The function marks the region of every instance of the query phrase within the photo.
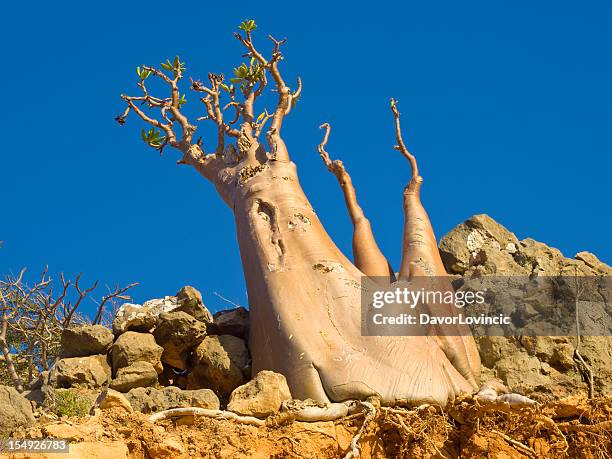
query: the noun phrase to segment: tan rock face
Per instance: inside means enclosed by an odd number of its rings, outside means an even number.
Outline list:
[[[121,393],[115,390],[111,389],[107,389],[101,393],[96,402],[96,404],[99,408],[103,410],[115,408],[119,408],[123,409],[128,412],[132,412],[133,408],[127,398]]]
[[[35,422],[30,402],[16,391],[13,387],[5,386],[0,386],[0,437],[7,436],[15,429],[19,427],[27,427],[31,425]]]
[[[179,311],[178,312],[162,313],[159,317],[159,322],[154,332],[155,341],[164,348],[161,359],[165,363],[182,370],[187,369],[187,361],[191,350],[203,340],[206,335],[206,325],[185,312]]]
[[[249,354],[245,343],[242,339],[229,335],[207,336],[194,351],[192,358],[192,369],[188,377],[188,389],[209,388],[221,396],[229,396],[233,389],[245,381],[245,374],[248,370]]]
[[[124,333],[116,340],[111,349],[111,356],[113,371],[116,373],[119,368],[125,367],[139,361],[147,362],[153,365],[159,374],[163,371],[160,358],[164,349],[156,343],[152,334],[128,331]]]
[[[201,322],[208,323],[213,322],[213,317],[209,310],[205,306],[203,302],[201,292],[190,286],[185,286],[176,294],[177,302],[179,303],[179,307],[174,311],[181,311],[185,312]]]
[[[580,252],[575,259],[567,258],[558,250],[529,238],[519,241],[516,236],[487,215],[476,215],[452,230],[440,240],[440,251],[448,272],[468,277],[481,275],[512,276],[520,275],[555,276],[584,276],[611,275],[612,269],[589,252]],[[498,377],[513,390],[537,398],[561,397],[580,392],[584,393],[588,390],[574,355],[577,342],[575,336],[564,337],[524,336],[517,338],[508,338],[501,336],[485,336],[476,338],[483,367],[483,378]],[[592,370],[596,395],[612,395],[612,338],[605,336],[582,336],[579,351]],[[528,304],[522,304],[527,330],[536,324],[530,323],[529,314],[535,314],[555,304],[551,291],[543,290]],[[511,302],[513,308],[517,305]]]
[[[228,410],[244,415],[249,415],[264,418],[278,411],[283,401],[292,399],[291,394],[285,378],[283,375],[269,371],[260,371],[253,380],[237,388],[232,392],[228,406]]]
[[[135,388],[125,395],[133,408],[144,413],[151,413],[173,408],[188,407],[199,407],[209,409],[219,409],[220,405],[219,400],[212,390],[207,389],[193,390],[182,390],[174,386],[170,386],[161,389],[149,388]]]
[[[110,386],[113,389],[120,392],[127,392],[132,389],[138,387],[146,387],[155,385],[158,379],[158,375],[156,369],[151,363],[143,361],[137,361],[131,365],[123,367],[118,370],[115,378],[111,381]]]
[[[249,332],[249,313],[244,307],[240,307],[232,309],[220,311],[214,314],[214,322],[211,326],[211,330],[217,335],[232,335],[247,340]]]
[[[101,325],[82,325],[78,326],[72,326],[64,330],[61,337],[62,357],[80,357],[106,353],[109,349],[113,342],[114,337],[111,330]]]
[[[68,358],[59,360],[54,370],[57,387],[66,388],[78,386],[89,388],[98,388],[103,386],[110,380],[111,370],[107,362],[107,357],[104,355],[96,355],[94,356]]]

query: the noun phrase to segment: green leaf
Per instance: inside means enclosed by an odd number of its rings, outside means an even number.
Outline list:
[[[256,122],[258,124],[262,121],[265,116],[265,112],[263,112],[257,117]]]
[[[230,92],[230,90],[226,84],[221,83],[220,82],[219,87],[222,89],[227,92]]]
[[[141,69],[139,65],[136,69],[137,74],[140,78],[141,74]]]
[[[165,69],[166,70],[172,70],[173,68],[171,64],[170,64],[168,60],[164,63],[161,63],[161,67]]]
[[[236,83],[237,84],[242,82],[242,78],[230,78],[230,82],[232,83]]]
[[[146,142],[148,141],[148,137],[144,128],[143,127],[141,133],[142,139],[145,143]]]
[[[180,62],[179,57],[177,54],[174,59],[173,66],[176,69],[178,69],[180,65]]]

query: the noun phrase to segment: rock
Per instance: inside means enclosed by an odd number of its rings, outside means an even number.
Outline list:
[[[249,330],[249,313],[244,307],[239,307],[234,309],[219,311],[214,316],[214,322],[210,327],[209,334],[222,335],[232,335],[243,339],[248,340]]]
[[[441,239],[439,244],[440,254],[447,271],[452,274],[464,274],[471,267],[477,265],[488,265],[489,271],[501,273],[506,272],[507,265],[511,265],[516,274],[517,269],[514,265],[513,255],[516,251],[519,242],[515,235],[486,215],[482,214],[474,216],[457,226]],[[528,274],[529,270],[523,273]]]
[[[112,344],[114,337],[111,330],[101,325],[82,325],[78,326],[72,326],[63,330],[61,339],[62,357],[80,357],[106,353]]]
[[[12,387],[0,385],[0,437],[8,436],[14,430],[20,427],[28,427],[34,424],[35,420],[30,402]]]
[[[107,389],[101,393],[96,401],[96,405],[103,410],[115,408],[119,408],[123,409],[128,412],[132,412],[133,408],[127,398],[121,393],[115,390],[111,389]]]
[[[155,385],[158,380],[158,375],[156,369],[151,363],[143,361],[138,361],[126,367],[123,367],[118,370],[115,378],[111,381],[110,386],[113,389],[120,392],[127,392],[132,389],[138,387],[146,387]]]
[[[206,325],[185,312],[179,311],[179,312],[160,313],[158,325],[154,332],[155,341],[164,348],[161,358],[162,362],[172,366],[181,370],[187,369],[187,360],[193,347],[199,344],[204,338],[206,334]]]
[[[157,324],[159,315],[164,312],[169,312],[180,306],[176,297],[167,296],[162,299],[154,299],[147,301],[141,305],[128,303],[123,304],[116,313],[113,323],[113,333],[120,334],[130,330],[145,333],[152,331]]]
[[[116,373],[119,368],[125,367],[139,361],[147,362],[153,365],[159,374],[164,370],[160,360],[163,350],[163,348],[156,343],[152,334],[129,331],[122,334],[115,342],[111,348],[111,356],[113,371]]]
[[[148,388],[136,388],[127,393],[126,396],[133,408],[144,413],[150,413],[174,408],[195,406],[210,409],[219,409],[220,403],[216,395],[210,389],[190,390],[182,390],[173,386],[169,386],[162,389]]]
[[[567,324],[571,325],[572,317],[565,317],[556,302],[568,293],[545,276],[595,276],[610,275],[612,269],[589,252],[581,252],[573,259],[564,257],[559,250],[529,238],[520,241],[509,231],[486,215],[477,215],[460,224],[440,240],[440,252],[448,273],[463,274],[462,284],[467,285],[473,281],[465,279],[496,275],[511,276],[528,276],[541,280],[536,291],[515,296],[512,288],[497,291],[494,303],[498,300],[505,313],[510,313],[517,327],[521,327],[520,339],[512,339],[499,336],[485,336],[477,339],[482,365],[482,378],[499,377],[512,390],[536,398],[564,397],[574,393],[587,393],[587,388],[574,357],[576,339],[568,336]],[[585,280],[580,303],[589,313],[580,320],[583,334],[579,350],[593,373],[595,395],[612,396],[612,339],[602,317],[609,317],[610,312],[597,289],[590,291],[596,284]],[[547,317],[558,317],[559,322],[554,325],[541,320]],[[543,331],[553,336],[531,336]],[[565,332],[558,332],[558,326],[566,326]],[[519,284],[526,285],[517,277]]]
[[[270,371],[265,370],[259,372],[254,379],[243,385],[237,388],[232,392],[228,406],[228,410],[241,414],[264,418],[278,411],[283,401],[288,400],[292,398],[286,379],[283,375]]]
[[[193,352],[192,357],[192,369],[188,376],[188,389],[210,388],[223,397],[228,396],[234,389],[245,381],[245,374],[249,368],[249,354],[245,343],[242,339],[229,335],[207,336]]]
[[[185,286],[175,295],[180,306],[173,311],[181,311],[190,315],[199,321],[206,323],[213,323],[213,316],[203,303],[201,292],[190,286]]]
[[[52,372],[55,376],[56,384],[57,388],[66,388],[78,386],[95,389],[103,386],[109,381],[111,373],[110,367],[107,362],[106,355],[96,355],[94,356],[67,358],[59,360]]]
[[[157,442],[147,445],[147,450],[151,459],[180,459],[183,457],[190,457],[186,452],[185,446],[181,443],[179,439],[174,437],[168,436],[160,442]]]

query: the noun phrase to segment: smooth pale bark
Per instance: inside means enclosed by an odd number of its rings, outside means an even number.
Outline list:
[[[455,349],[443,349],[448,343],[433,336],[371,337],[361,335],[360,286],[363,274],[341,252],[329,237],[300,187],[295,165],[288,161],[268,161],[263,164],[246,161],[230,168],[216,168],[213,175],[208,168],[204,175],[212,179],[224,199],[234,210],[239,245],[248,292],[250,309],[250,344],[254,373],[264,369],[276,371],[285,375],[293,396],[300,399],[311,398],[321,402],[339,401],[378,395],[385,404],[399,400],[417,404],[427,402],[444,405],[461,393],[474,392],[480,362],[472,368],[462,338],[451,340],[462,344]],[[455,367],[447,355],[460,364]]]

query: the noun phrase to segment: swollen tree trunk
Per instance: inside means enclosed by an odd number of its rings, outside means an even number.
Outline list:
[[[185,66],[178,57],[161,65],[166,72],[146,65],[137,69],[142,96],[121,95],[128,107],[116,119],[122,126],[132,111],[155,128],[142,132],[143,141],[160,152],[168,145],[183,153],[179,163],[190,165],[213,184],[224,201],[233,210],[250,306],[250,346],[254,372],[267,369],[286,375],[293,397],[301,399],[310,398],[323,402],[379,396],[383,402],[434,403],[443,405],[461,393],[475,391],[479,377],[480,363],[473,338],[455,327],[438,327],[428,336],[363,336],[361,332],[361,297],[363,276],[374,276],[383,287],[409,281],[419,276],[438,276],[444,290],[452,290],[437,249],[434,233],[419,196],[421,181],[415,160],[402,141],[397,108],[393,100],[391,105],[396,125],[397,149],[410,161],[412,175],[404,194],[405,225],[402,263],[397,277],[376,243],[370,225],[358,203],[353,185],[341,162],[331,160],[324,149],[329,133],[329,125],[319,151],[327,167],[338,178],[354,229],[353,240],[354,264],[345,257],[327,234],[300,186],[295,164],[291,162],[281,132],[284,117],[289,114],[301,91],[301,80],[293,93],[285,83],[277,65],[283,59],[279,48],[284,42],[270,37],[275,46],[268,60],[254,46],[251,33],[256,27],[254,21],[244,21],[235,35],[248,52],[250,63],[235,68],[231,86],[225,85],[223,75],[209,73],[210,87],[192,79],[191,89],[205,95],[206,118],[217,124],[217,146],[214,153],[205,154],[201,142],[193,140],[195,129],[181,111],[183,97],[178,88]],[[267,74],[274,82],[278,99],[276,111],[255,116],[254,103],[267,85]],[[154,98],[145,86],[145,80],[152,75],[170,85],[171,98]],[[268,152],[259,140],[268,119],[272,122],[266,133]],[[162,118],[155,119],[142,108],[159,109]],[[236,110],[233,121],[226,121],[225,109]],[[226,145],[226,137],[237,139],[234,144]],[[220,102],[222,94],[229,102]],[[233,127],[240,118],[239,128]]]
[[[363,275],[340,251],[326,232],[300,186],[295,164],[288,161],[269,160],[262,164],[237,166],[233,169],[235,178],[228,182],[228,171],[220,171],[216,184],[234,211],[240,250],[249,298],[251,327],[250,347],[253,359],[253,373],[265,368],[285,374],[294,397],[302,399],[309,398],[321,401],[336,401],[378,395],[388,404],[401,399],[413,403],[433,402],[444,405],[462,392],[471,392],[475,386],[473,368],[456,369],[437,338],[422,336],[361,336],[361,282]]]

